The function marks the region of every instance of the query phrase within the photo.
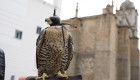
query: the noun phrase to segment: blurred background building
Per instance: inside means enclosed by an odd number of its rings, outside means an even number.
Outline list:
[[[0,48],[4,50],[5,53],[6,65],[5,80],[18,80],[18,78],[22,76],[26,76],[33,75],[33,76],[37,75],[37,71],[35,70],[36,66],[35,61],[36,40],[39,34],[43,28],[47,27],[47,24],[45,24],[44,19],[48,17],[53,15],[53,11],[55,7],[57,10],[57,14],[59,17],[61,10],[61,4],[62,0],[54,0],[52,3],[54,4],[49,4],[51,3],[44,1],[46,0],[3,0],[1,1],[0,2]]]
[[[138,28],[137,21],[138,14],[137,10],[134,5],[130,0],[126,0],[121,4],[120,9],[116,10],[116,11],[115,15],[113,12],[113,8],[114,6],[112,1],[112,5],[108,5],[103,9],[103,13],[100,15],[89,16],[81,17],[77,17],[78,11],[78,9],[76,9],[76,16],[73,18],[68,19],[63,21],[63,22],[71,24],[78,27],[74,30],[71,30],[72,36],[73,36],[74,46],[75,47],[74,52],[74,57],[70,66],[68,72],[71,75],[81,74],[83,78],[81,79],[86,80],[139,80],[139,56],[138,41],[139,39],[137,35],[137,26]]]

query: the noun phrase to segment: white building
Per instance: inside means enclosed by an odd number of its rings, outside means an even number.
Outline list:
[[[55,6],[57,9],[57,14],[59,17],[61,10],[61,4],[62,0],[54,0],[54,3],[56,6],[53,5],[44,1],[45,0],[1,0],[0,3],[0,48],[4,50],[5,54],[6,61],[6,65],[5,80],[17,80],[22,76],[35,76],[37,75],[37,71],[35,69],[35,58],[36,52],[35,54],[36,48],[36,40],[38,36],[37,31],[37,27],[39,32],[41,27],[41,29],[47,27],[47,25],[44,20],[48,17],[53,15],[53,11]]]

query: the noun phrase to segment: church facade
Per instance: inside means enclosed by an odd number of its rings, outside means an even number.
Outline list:
[[[111,5],[107,5],[103,10],[103,14],[94,16],[91,16],[78,18],[76,12],[76,17],[66,20],[63,21],[63,22],[71,24],[78,27],[72,30],[68,29],[71,31],[73,38],[75,50],[74,48],[74,57],[70,65],[69,69],[67,73],[71,75],[81,74],[83,76],[83,80],[134,80],[139,80],[139,52],[138,47],[137,26],[137,18],[138,14],[132,1],[126,0],[121,4],[120,9],[121,10],[116,10],[116,14],[113,14],[113,4]]]

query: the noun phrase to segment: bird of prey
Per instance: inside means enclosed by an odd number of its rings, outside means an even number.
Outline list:
[[[73,43],[71,34],[67,30],[60,22],[60,18],[56,16],[52,16],[54,17],[51,17],[45,20],[45,22],[47,22],[50,26],[50,27],[43,29],[37,40],[36,45],[36,60],[37,64],[38,74],[39,78],[38,76],[36,79],[37,80],[41,78],[43,78],[43,80],[46,80],[44,79],[51,75],[58,74],[58,75],[63,77],[67,77],[66,72],[64,72],[68,69],[71,59],[72,61],[73,53],[72,55],[73,49]]]

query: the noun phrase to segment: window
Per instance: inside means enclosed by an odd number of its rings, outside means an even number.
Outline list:
[[[36,32],[38,34],[42,33],[41,32],[41,27],[38,26]]]
[[[11,77],[11,80],[15,80],[15,76],[13,74]]]
[[[15,38],[16,37],[18,39],[22,39],[22,31],[16,30]]]

